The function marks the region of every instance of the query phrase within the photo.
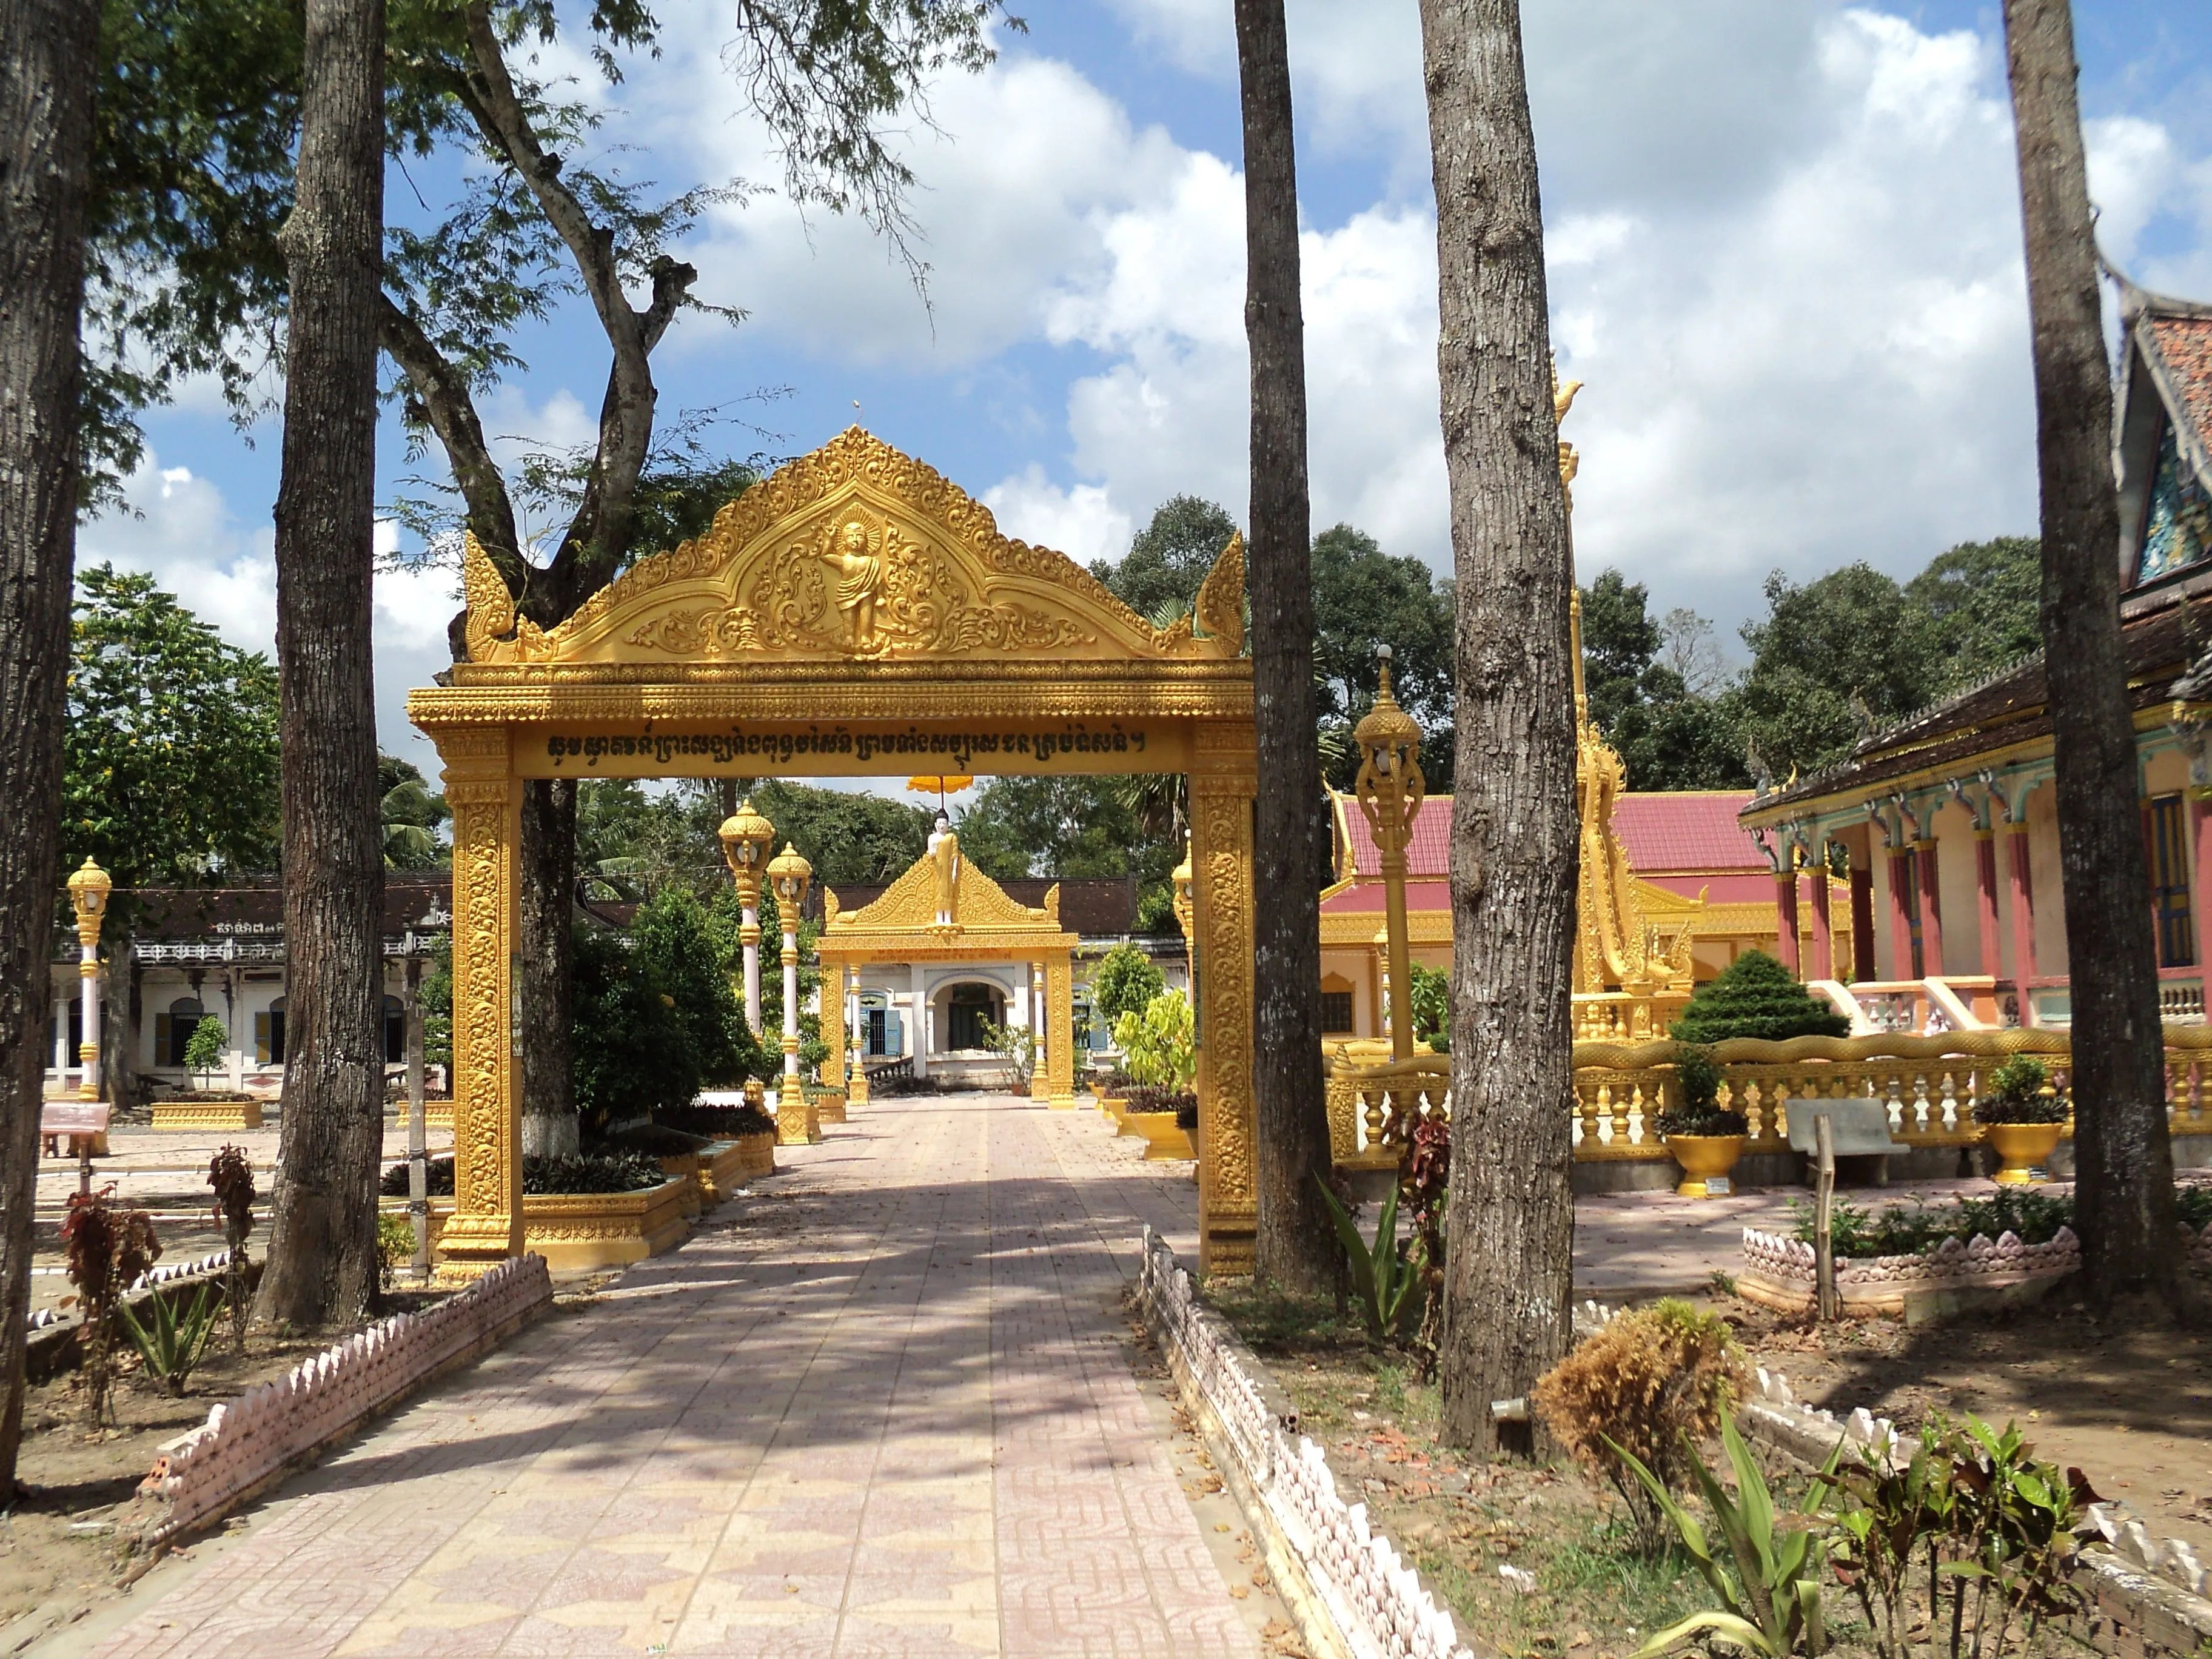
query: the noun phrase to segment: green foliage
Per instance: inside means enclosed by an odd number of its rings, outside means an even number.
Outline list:
[[[204,1075],[221,1063],[228,1045],[228,1036],[227,1027],[220,1018],[211,1015],[203,1015],[189,1036],[185,1050],[185,1063],[187,1070]]]
[[[1741,1112],[1723,1109],[1717,1102],[1723,1075],[1709,1048],[1692,1043],[1678,1044],[1674,1057],[1675,1100],[1656,1117],[1655,1126],[1662,1136],[1726,1136],[1748,1133],[1748,1120]]]
[[[1833,1460],[1820,1479],[1832,1490],[1837,1574],[1862,1601],[1880,1659],[1911,1659],[1914,1631],[1924,1622],[1929,1636],[1947,1630],[1951,1658],[2005,1653],[2017,1623],[2024,1645],[2045,1618],[2081,1607],[2082,1595],[2068,1580],[2078,1550],[2073,1532],[2077,1506],[2098,1500],[2078,1474],[2036,1460],[2014,1425],[1999,1434],[1977,1418],[1954,1423],[1937,1417],[1924,1424],[1909,1456],[1856,1451],[1840,1468]],[[1914,1594],[1913,1571],[1923,1565],[1924,1595]]]
[[[1190,1090],[1196,1072],[1192,1006],[1181,992],[1167,992],[1151,999],[1141,1013],[1126,1011],[1115,1023],[1115,1040],[1122,1054],[1121,1070],[1136,1083],[1179,1094]]]
[[[1672,613],[1664,623],[1648,615],[1648,590],[1608,568],[1581,592],[1581,626],[1585,684],[1592,722],[1623,757],[1631,787],[1644,790],[1741,787],[1752,781],[1744,764],[1735,708],[1719,692],[1717,653],[1711,650],[1708,625],[1691,612]],[[1701,641],[1712,659],[1702,672],[1694,657]],[[1711,684],[1692,685],[1692,674]]]
[[[725,815],[721,790],[711,781],[685,781],[672,788],[649,790],[633,780],[582,781],[578,795],[577,869],[589,895],[599,900],[643,899],[673,884],[709,895],[732,885],[717,831]],[[889,880],[904,871],[924,850],[930,819],[918,805],[871,795],[770,779],[750,788],[752,802],[776,827],[776,850],[790,842],[815,866],[817,882],[825,885]]]
[[[377,1247],[380,1285],[388,1291],[397,1281],[398,1275],[412,1262],[416,1243],[414,1222],[409,1216],[380,1211],[378,1216]]]
[[[1623,1499],[1641,1549],[1654,1556],[1664,1550],[1668,1538],[1667,1513],[1634,1470],[1639,1467],[1668,1492],[1683,1490],[1691,1483],[1691,1438],[1711,1436],[1746,1385],[1747,1373],[1741,1351],[1726,1322],[1676,1297],[1618,1316],[1581,1342],[1540,1380],[1531,1401],[1554,1437],[1575,1457],[1607,1479]]]
[[[574,934],[573,1049],[574,1086],[580,1117],[587,1133],[617,1121],[688,1104],[700,1087],[699,1061],[684,1018],[653,974],[649,961],[628,942],[600,927],[580,923]]]
[[[710,1087],[734,1086],[756,1072],[758,1056],[727,972],[709,933],[707,911],[688,890],[667,886],[636,909],[631,927],[633,952],[647,981],[672,1002],[701,1085]]]
[[[924,854],[933,811],[918,805],[875,795],[773,780],[759,783],[750,796],[758,810],[777,825],[778,848],[789,842],[813,865],[816,883],[825,884],[886,882],[896,878]]]
[[[1008,1060],[1011,1088],[1015,1094],[1026,1094],[1032,1080],[1036,1053],[1035,1030],[1025,1027],[1002,1026],[987,1018],[979,1023],[985,1048]]]
[[[1126,1013],[1139,1012],[1165,990],[1163,973],[1146,953],[1133,945],[1125,944],[1114,946],[1101,957],[1090,981],[1092,1001],[1097,1015],[1110,1025]]]
[[[602,1152],[568,1156],[534,1156],[523,1158],[522,1185],[525,1194],[614,1194],[640,1190],[661,1184],[669,1178],[654,1157],[637,1152]]]
[[[1898,582],[1861,562],[1799,586],[1776,572],[1766,579],[1767,617],[1742,629],[1754,656],[1742,699],[1745,733],[1778,781],[1794,771],[1808,773],[1844,759],[1866,732],[1887,726],[1934,701],[1945,684],[1933,621],[1923,610],[1908,604]]]
[[[418,993],[422,1013],[426,1066],[445,1066],[450,1078],[452,1063],[452,943],[450,933],[440,936],[432,945]]]
[[[118,1303],[118,1310],[123,1328],[141,1355],[147,1376],[162,1384],[172,1396],[181,1397],[190,1374],[203,1358],[214,1336],[222,1310],[222,1299],[215,1284],[202,1284],[191,1301],[178,1309],[180,1299],[156,1291],[143,1299],[147,1316],[143,1322],[125,1300]]]
[[[1806,1035],[1846,1036],[1850,1029],[1848,1018],[1814,997],[1779,961],[1762,951],[1750,951],[1735,958],[1717,978],[1698,988],[1683,1014],[1671,1027],[1671,1035],[1680,1042],[1708,1044],[1735,1037],[1778,1039]]]
[[[2071,1113],[2070,1102],[2066,1093],[2051,1089],[2048,1066],[2034,1055],[2015,1054],[1990,1076],[1990,1092],[1975,1102],[1972,1111],[1976,1121],[1987,1124],[2039,1124],[2064,1122]]]
[[[1905,586],[1905,596],[1929,617],[1942,662],[1945,690],[1954,690],[1999,672],[2041,648],[2038,623],[2041,578],[2040,543],[2036,538],[2005,537],[1984,542],[1960,544],[1938,556]]]
[[[1450,975],[1449,970],[1431,969],[1415,963],[1411,966],[1409,995],[1415,1034],[1437,1053],[1449,1053],[1450,1036]]]
[[[1148,618],[1165,605],[1190,609],[1202,581],[1238,528],[1233,518],[1218,504],[1194,495],[1177,495],[1157,508],[1146,528],[1134,536],[1128,553],[1118,562],[1103,560],[1094,562],[1091,571],[1133,611]]]
[[[245,874],[274,868],[278,841],[277,692],[274,670],[265,658],[234,648],[145,575],[116,571],[105,563],[78,571],[64,742],[63,845],[70,866],[89,854],[108,871],[118,887],[199,884],[216,873]]]
[[[1352,787],[1359,758],[1350,741],[1351,730],[1372,705],[1377,684],[1377,644],[1391,646],[1394,696],[1425,729],[1419,758],[1431,793],[1442,794],[1451,788],[1454,753],[1454,588],[1449,578],[1438,581],[1420,558],[1385,555],[1371,535],[1341,523],[1316,536],[1311,549],[1315,663],[1322,729],[1338,739],[1327,781],[1340,789]]]
[[[1664,1513],[1721,1606],[1701,1611],[1653,1634],[1636,1657],[1648,1659],[1705,1633],[1767,1659],[1781,1659],[1801,1650],[1817,1656],[1827,1646],[1820,1591],[1826,1547],[1813,1498],[1834,1462],[1815,1478],[1800,1514],[1779,1516],[1763,1474],[1729,1417],[1719,1425],[1737,1488],[1733,1498],[1692,1448],[1688,1452],[1690,1468],[1725,1547],[1716,1549],[1703,1527],[1652,1470],[1629,1451],[1620,1452],[1651,1499]]]
[[[1860,1259],[1932,1252],[1950,1238],[1966,1244],[1978,1234],[1995,1239],[2009,1231],[2027,1244],[2045,1243],[2074,1221],[2074,1200],[2070,1194],[2046,1194],[2027,1188],[1997,1188],[1987,1196],[1964,1196],[1940,1204],[1892,1205],[1877,1214],[1861,1206],[1838,1200],[1832,1212],[1832,1243],[1838,1259]],[[1791,1204],[1796,1236],[1807,1244],[1814,1241],[1814,1215],[1810,1204],[1798,1200]],[[2192,1206],[2212,1213],[2212,1188],[2179,1188],[2177,1196],[2197,1194]]]
[[[1401,1338],[1419,1327],[1425,1301],[1425,1249],[1419,1233],[1409,1249],[1401,1245],[1395,1235],[1399,1189],[1394,1185],[1384,1197],[1372,1245],[1363,1238],[1352,1217],[1323,1181],[1321,1190],[1346,1258],[1352,1288],[1370,1338],[1377,1341]]]
[[[437,835],[438,827],[452,817],[443,795],[432,791],[411,762],[380,754],[378,763],[384,863],[388,869],[428,869],[442,867],[449,862],[449,850]]]

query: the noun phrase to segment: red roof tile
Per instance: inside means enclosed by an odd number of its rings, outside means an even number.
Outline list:
[[[1766,872],[1770,867],[1753,839],[1738,823],[1737,815],[1753,797],[1748,790],[1669,793],[1625,793],[1617,800],[1614,827],[1636,875],[1649,878],[1659,872]]]
[[[2150,334],[2191,422],[2202,442],[2212,447],[2212,317],[2151,316],[2143,325]]]
[[[1624,793],[1617,802],[1614,824],[1637,875],[1648,877],[1656,872],[1768,872],[1769,866],[1749,835],[1737,822],[1737,815],[1753,798],[1748,791]],[[1448,879],[1452,797],[1429,797],[1415,821],[1408,859],[1409,878]],[[1358,877],[1380,875],[1380,860],[1369,825],[1355,799],[1340,797]]]

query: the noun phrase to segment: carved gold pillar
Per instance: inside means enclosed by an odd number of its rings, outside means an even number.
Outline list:
[[[1044,1003],[1048,1010],[1050,1104],[1054,1109],[1073,1109],[1076,1103],[1074,1091],[1073,995],[1073,976],[1071,953],[1062,951],[1048,957],[1043,966]]]
[[[471,1277],[522,1250],[523,1237],[519,1112],[520,1034],[514,1029],[519,972],[518,897],[520,784],[509,775],[507,732],[500,728],[436,732],[444,768],[445,794],[453,812],[453,1079],[455,1160],[455,1209],[440,1237],[441,1272],[450,1276]]]
[[[825,1121],[845,1122],[844,1105],[847,1073],[848,963],[823,957],[817,945],[817,964],[822,976],[820,1026],[827,1050],[820,1077],[826,1091],[817,1114]]]
[[[1245,722],[1200,726],[1190,778],[1195,983],[1194,1003],[1200,1108],[1200,1262],[1201,1273],[1248,1274],[1253,1268],[1257,1212],[1255,1176],[1252,807],[1256,780],[1252,728]]]
[[[1046,1018],[1044,964],[1039,960],[1028,963],[1028,1003],[1030,1028],[1033,1036],[1032,1067],[1030,1091],[1031,1101],[1055,1107],[1073,1104],[1055,1098],[1051,1087],[1048,1058],[1060,1047],[1060,1036],[1057,1024]]]
[[[864,1036],[860,1047],[854,1051],[848,1070],[847,1097],[848,1106],[868,1103],[870,1097],[865,1062],[867,1055]],[[855,957],[849,964],[852,978],[852,992],[856,1019],[859,1018],[858,1000],[860,991],[862,958]]]

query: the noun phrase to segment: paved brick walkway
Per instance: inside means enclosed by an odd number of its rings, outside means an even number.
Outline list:
[[[635,1268],[588,1310],[548,1320],[289,1485],[237,1540],[204,1546],[199,1563],[146,1582],[131,1620],[92,1650],[102,1656],[582,1655],[1165,1656],[1254,1656],[1257,1647],[1178,1484],[1170,1447],[1129,1367],[1115,1298],[1146,1219],[1190,1249],[1195,1194],[1184,1166],[1138,1164],[1092,1113],[1050,1114],[1020,1102],[974,1096],[861,1109],[823,1146],[784,1154],[794,1170],[710,1218],[682,1252]]]

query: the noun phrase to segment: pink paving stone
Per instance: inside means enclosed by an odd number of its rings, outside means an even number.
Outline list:
[[[1033,1659],[1253,1659],[1258,1649],[1211,1559],[1126,1358],[1111,1292],[1133,1272],[1146,1223],[1190,1254],[1196,1196],[1185,1172],[1140,1161],[1090,1114],[1055,1115],[1000,1097],[872,1104],[818,1147],[781,1150],[788,1172],[706,1219],[684,1249],[630,1270],[591,1311],[535,1327],[289,1483],[239,1539],[96,1648],[101,1656],[314,1659],[331,1654],[616,1654],[664,1643],[670,1655]]]

